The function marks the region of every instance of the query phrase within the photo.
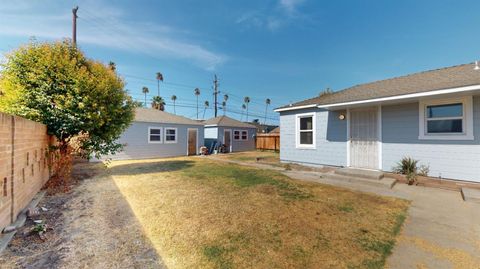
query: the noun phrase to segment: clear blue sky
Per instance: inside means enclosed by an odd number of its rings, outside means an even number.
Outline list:
[[[7,52],[34,36],[41,41],[71,37],[71,7],[79,5],[78,40],[80,47],[92,58],[115,62],[133,97],[143,101],[141,86],[150,87],[150,97],[156,94],[155,72],[161,71],[166,81],[161,86],[161,94],[168,102],[167,111],[172,111],[170,95],[177,94],[179,106],[191,106],[195,104],[194,88],[199,87],[202,93],[200,97],[201,107],[206,99],[212,104],[212,80],[215,73],[219,76],[221,92],[230,94],[226,114],[240,119],[240,114],[229,113],[228,108],[240,113],[243,96],[251,96],[250,113],[257,114],[252,119],[264,114],[266,97],[273,99],[271,108],[314,96],[327,87],[338,90],[357,84],[430,69],[470,62],[480,58],[480,1],[420,1],[416,0],[398,1],[325,1],[303,0],[237,1],[105,1],[56,1],[52,0],[34,1],[13,1],[0,3],[0,52]],[[177,113],[195,118],[195,108],[177,106]],[[278,123],[278,115],[269,109],[269,123]],[[207,109],[205,118],[211,117],[214,111]],[[200,119],[204,115],[201,108]]]

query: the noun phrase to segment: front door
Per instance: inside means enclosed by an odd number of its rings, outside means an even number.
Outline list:
[[[196,155],[197,153],[197,129],[188,129],[188,155]]]
[[[379,160],[378,145],[378,108],[373,107],[371,108],[354,109],[350,110],[350,166],[356,168],[375,169],[379,169],[378,160]]]
[[[223,143],[225,146],[227,152],[230,152],[231,150],[231,130],[224,130],[224,143]]]

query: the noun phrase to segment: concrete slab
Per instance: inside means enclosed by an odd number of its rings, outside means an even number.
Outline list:
[[[480,190],[470,188],[462,187],[462,189],[461,190],[464,201],[474,202],[475,203],[479,203],[480,205]]]
[[[379,187],[384,188],[391,188],[395,185],[396,181],[396,179],[389,178],[375,179],[361,177],[353,176],[349,176],[337,173],[328,173],[323,175],[323,177],[333,179],[346,181],[354,183],[362,184]]]
[[[360,169],[348,168],[340,168],[335,170],[335,173],[341,175],[352,177],[363,178],[368,179],[379,180],[383,178],[384,177],[384,173],[379,171],[369,170]]]

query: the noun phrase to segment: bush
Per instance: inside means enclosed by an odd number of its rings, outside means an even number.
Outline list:
[[[417,180],[417,176],[420,175],[425,176],[428,174],[429,170],[428,166],[421,165],[420,169],[417,167],[418,161],[410,157],[404,157],[401,161],[396,164],[398,165],[394,168],[394,172],[405,175],[407,180],[410,185],[414,184]]]
[[[421,165],[418,169],[418,175],[427,177],[429,173],[430,172],[429,167],[428,165]]]
[[[416,160],[410,157],[403,157],[401,161],[397,163],[397,165],[394,169],[395,172],[401,174],[406,175],[417,172],[417,168],[418,160]]]

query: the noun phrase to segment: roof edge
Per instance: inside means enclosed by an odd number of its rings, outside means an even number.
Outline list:
[[[280,112],[292,110],[297,110],[301,109],[317,107],[317,104],[311,104],[307,105],[295,106],[288,107],[278,108],[273,111],[275,112]]]
[[[337,103],[322,105],[315,106],[318,108],[326,108],[351,105],[371,103],[387,101],[401,100],[405,99],[421,97],[425,97],[445,94],[466,92],[476,90],[480,90],[480,84],[476,84],[474,85],[466,86],[437,90],[425,92],[415,93],[386,97],[367,99],[355,101],[347,102]]]

